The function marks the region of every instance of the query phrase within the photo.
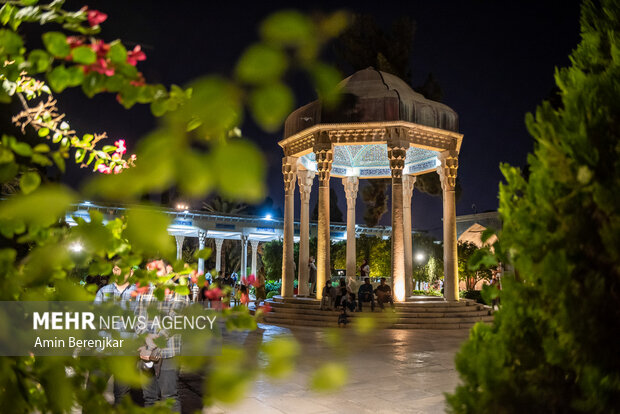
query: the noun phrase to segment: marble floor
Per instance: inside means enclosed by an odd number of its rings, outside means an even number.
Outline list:
[[[292,335],[301,345],[301,355],[296,372],[286,379],[274,382],[266,378],[259,377],[246,397],[232,406],[219,404],[204,410],[205,413],[293,413],[297,414],[340,413],[443,413],[445,409],[444,392],[452,391],[458,382],[457,374],[454,368],[454,356],[461,344],[468,336],[468,330],[379,330],[361,339],[352,329],[343,329],[338,332],[344,345],[335,348],[329,345],[332,332],[323,329],[302,327],[288,329],[269,325],[261,325],[257,332],[235,334],[230,340],[235,343],[253,344],[268,341],[278,335]],[[309,380],[313,372],[320,363],[332,360],[345,362],[348,367],[348,382],[344,387],[336,391],[320,393],[310,389]]]

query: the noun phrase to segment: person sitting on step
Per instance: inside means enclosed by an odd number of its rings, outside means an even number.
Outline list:
[[[384,303],[390,302],[393,311],[395,308],[392,293],[390,286],[385,283],[386,279],[381,277],[380,281],[380,285],[375,289],[375,293],[377,296],[377,303],[383,311],[384,307]]]
[[[358,309],[361,313],[362,309],[362,302],[371,302],[371,310],[374,311],[375,304],[373,288],[368,277],[366,277],[363,284],[359,287],[358,294]]]
[[[333,310],[335,301],[335,293],[336,289],[332,285],[331,279],[328,279],[322,292],[322,296],[320,310]]]

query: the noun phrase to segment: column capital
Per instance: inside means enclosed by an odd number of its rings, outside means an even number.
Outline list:
[[[295,187],[295,180],[297,169],[297,158],[293,157],[282,157],[282,169],[284,185],[286,194],[293,194]]]
[[[405,164],[406,152],[409,147],[409,141],[391,140],[387,143],[388,151],[388,155],[392,177],[393,178],[401,178],[403,169]]]
[[[347,201],[347,205],[352,202],[354,206],[356,202],[359,185],[359,178],[355,176],[342,177],[342,181],[344,188],[345,194]]]
[[[224,240],[225,239],[215,239],[215,244],[217,249],[220,250],[223,244]]]
[[[410,201],[413,194],[414,188],[415,183],[417,178],[416,176],[408,175],[404,175],[403,178],[403,193],[405,200],[406,200]],[[405,207],[409,206],[409,203],[404,203]]]
[[[437,168],[437,173],[439,174],[442,187],[443,191],[454,191],[455,189],[458,165],[458,152],[453,150],[449,150],[441,153],[438,158],[441,164]]]
[[[256,249],[258,246],[260,242],[259,240],[250,240],[250,243],[252,247],[252,249]]]
[[[198,236],[199,242],[201,245],[204,245],[206,241],[207,236],[207,232],[202,230],[198,232]]]
[[[314,152],[316,157],[316,161],[320,184],[325,186],[325,183],[329,183],[331,168],[333,160],[333,149],[331,144],[318,144],[314,146]]]
[[[297,175],[301,201],[304,202],[308,202],[310,198],[310,195],[314,179],[316,174],[314,171],[306,170],[298,170]]]

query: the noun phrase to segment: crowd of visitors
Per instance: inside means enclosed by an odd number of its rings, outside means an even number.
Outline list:
[[[126,310],[130,310],[147,320],[146,325],[136,326],[133,331],[125,331],[121,328],[118,329],[121,337],[144,338],[144,344],[136,350],[138,365],[143,373],[151,379],[142,386],[142,399],[145,407],[154,405],[158,401],[172,399],[172,412],[181,412],[178,391],[178,382],[179,368],[175,358],[180,354],[182,344],[180,334],[171,335],[153,324],[153,314],[146,310],[156,308],[160,316],[173,315],[193,302],[201,304],[207,308],[220,309],[228,307],[233,303],[248,307],[250,302],[250,288],[254,289],[256,298],[255,303],[257,308],[266,299],[265,290],[265,270],[261,267],[255,276],[239,278],[235,272],[223,272],[215,277],[209,272],[204,275],[204,282],[198,282],[199,276],[194,272],[187,280],[190,295],[180,295],[172,289],[166,289],[164,297],[157,298],[154,285],[142,286],[130,282],[134,269],[123,275],[120,266],[113,264],[113,282],[105,284],[100,282],[94,301],[95,305],[112,302]],[[159,277],[170,275],[170,283],[179,283],[181,276],[174,272],[171,266],[162,260],[147,263],[147,270],[156,271]],[[130,387],[115,379],[113,385],[114,405],[119,404],[130,392]],[[91,372],[91,380],[101,376],[101,372]]]

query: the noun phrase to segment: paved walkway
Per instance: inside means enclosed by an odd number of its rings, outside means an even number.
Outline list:
[[[306,414],[349,413],[353,414],[370,413],[441,413],[445,412],[444,392],[453,391],[458,381],[453,360],[460,345],[468,336],[468,330],[386,330],[378,331],[360,343],[352,329],[339,330],[343,337],[347,349],[334,349],[328,346],[327,331],[319,328],[295,328],[289,329],[268,325],[260,325],[260,331],[236,335],[232,342],[255,343],[269,340],[279,334],[293,335],[302,346],[302,352],[296,372],[285,380],[276,382],[263,378],[258,379],[247,397],[234,406],[217,405],[208,409],[204,413],[285,413]],[[308,384],[312,372],[320,363],[329,360],[347,361],[349,369],[349,382],[345,387],[333,393],[318,393],[311,390]]]

